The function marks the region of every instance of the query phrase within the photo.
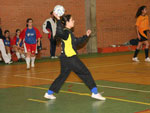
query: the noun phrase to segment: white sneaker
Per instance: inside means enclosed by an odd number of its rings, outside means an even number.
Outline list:
[[[97,94],[92,93],[92,96],[90,97],[100,100],[105,100],[107,99],[100,94],[99,93]]]
[[[30,65],[27,65],[27,69],[30,69]]]
[[[54,58],[59,58],[56,56],[54,56]]]
[[[12,64],[14,62],[12,61],[7,62],[9,63],[5,63],[8,64]]]
[[[136,57],[131,59],[133,60],[131,61],[138,62],[139,62],[138,58]]]
[[[148,56],[145,60],[145,62],[150,62],[150,58]]]
[[[52,100],[56,99],[56,98],[53,94],[49,95],[48,93],[45,93],[44,98]]]
[[[31,67],[35,67],[35,64],[33,63],[31,63]]]
[[[55,57],[56,56],[52,56],[51,59],[54,59]]]

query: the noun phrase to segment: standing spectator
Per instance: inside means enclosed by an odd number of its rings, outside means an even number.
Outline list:
[[[53,14],[53,10],[52,12],[50,12],[51,17],[44,22],[43,27],[43,32],[48,34],[48,37],[50,41],[50,54],[52,59],[55,58],[57,58],[57,56],[55,56],[56,48],[56,41],[55,37],[56,33],[56,20]]]

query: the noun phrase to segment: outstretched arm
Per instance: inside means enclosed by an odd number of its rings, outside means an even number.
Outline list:
[[[87,30],[86,35],[84,35],[84,36],[79,38],[75,38],[75,41],[77,46],[84,43],[86,40],[87,42],[87,40],[89,37],[91,33],[91,30]]]

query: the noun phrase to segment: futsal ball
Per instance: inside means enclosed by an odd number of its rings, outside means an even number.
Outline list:
[[[63,6],[61,5],[57,5],[53,8],[55,9],[53,10],[55,14],[59,15],[57,16],[62,16],[65,12],[65,10]]]

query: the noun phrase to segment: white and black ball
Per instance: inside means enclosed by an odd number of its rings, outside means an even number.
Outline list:
[[[54,8],[53,12],[57,15],[59,16],[63,16],[65,12],[65,8],[61,5],[56,5]]]

